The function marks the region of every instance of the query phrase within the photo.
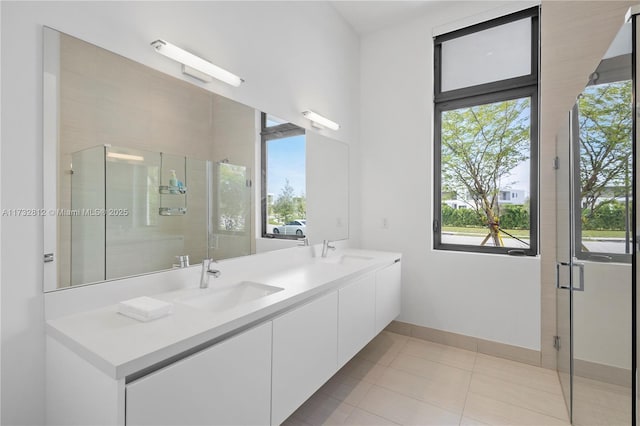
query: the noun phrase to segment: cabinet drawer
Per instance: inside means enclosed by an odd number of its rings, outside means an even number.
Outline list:
[[[349,360],[373,338],[375,330],[376,275],[371,273],[347,285],[339,290],[338,311],[338,368],[342,367]]]
[[[376,334],[383,330],[386,326],[400,314],[401,308],[401,263],[397,262],[392,265],[378,271],[376,275]]]
[[[268,322],[226,340],[127,385],[126,390],[126,422],[127,426],[142,425],[264,425],[269,423],[270,415],[271,330],[272,324]]]
[[[273,320],[273,356],[272,379],[272,425],[279,425],[335,373],[337,366],[337,311],[338,299],[337,292],[334,291]]]

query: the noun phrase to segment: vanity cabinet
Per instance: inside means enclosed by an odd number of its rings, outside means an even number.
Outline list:
[[[375,286],[376,290],[375,315],[375,332],[376,336],[380,332],[393,320],[400,314],[401,308],[401,263],[397,259],[395,263],[376,272],[376,282]]]
[[[270,420],[271,346],[272,323],[268,322],[226,340],[126,385],[126,426],[143,425],[268,425]]]
[[[338,292],[334,291],[299,307],[278,317],[273,320],[272,404],[271,425],[279,425],[334,374],[337,368]]]
[[[375,273],[370,273],[340,289],[338,293],[338,368],[342,367],[347,362],[367,344],[375,336],[376,277]]]
[[[126,367],[123,362],[105,364],[99,356],[92,359],[91,352],[77,353],[65,341],[72,343],[86,340],[95,345],[94,333],[101,332],[118,348],[117,355],[130,350],[134,338],[155,338],[154,334],[162,331],[162,321],[145,324],[133,323],[116,315],[110,307],[72,316],[48,326],[53,336],[47,336],[47,423],[51,425],[116,425],[120,426],[159,425],[280,425],[331,377],[400,313],[401,268],[399,259],[394,264],[390,258],[385,264],[342,279],[322,292],[298,298],[282,309],[252,318],[250,322],[229,329],[206,343],[199,342],[173,357],[163,355],[143,363],[131,355],[128,362],[138,364],[121,373],[117,369]],[[189,325],[190,318],[211,318],[188,310],[175,312],[165,323],[175,331],[180,327]],[[75,323],[85,318],[77,334],[66,334],[57,327],[77,328]],[[96,330],[88,339],[87,329]]]

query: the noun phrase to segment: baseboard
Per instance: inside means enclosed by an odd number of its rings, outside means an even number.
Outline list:
[[[541,366],[541,352],[534,350],[464,335],[398,321],[394,321],[386,327],[386,330],[400,334],[420,339],[434,342],[489,355],[520,362],[536,366]]]
[[[575,375],[581,377],[601,382],[622,386],[630,389],[632,385],[632,374],[630,369],[626,369],[579,359],[574,359],[574,371]]]

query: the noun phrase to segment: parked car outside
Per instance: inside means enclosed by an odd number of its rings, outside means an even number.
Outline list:
[[[288,222],[285,224],[280,226],[274,227],[273,232],[275,234],[292,235],[296,235],[300,237],[304,236],[305,234],[306,220],[295,220]]]

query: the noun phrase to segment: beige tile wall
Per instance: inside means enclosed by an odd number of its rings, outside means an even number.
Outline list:
[[[199,160],[203,165],[187,174],[204,176],[204,160],[218,161],[225,157],[234,164],[240,164],[252,169],[255,161],[255,113],[254,109],[219,96],[194,85],[167,75],[78,39],[63,34],[60,38],[60,96],[59,175],[58,207],[70,209],[70,173],[71,153],[87,148],[106,144],[148,151],[180,155]],[[206,255],[206,232],[202,226],[205,216],[204,184],[189,181],[188,186],[191,190],[188,197],[188,211],[186,217],[158,218],[158,225],[174,233],[178,228],[185,229],[185,250],[194,255],[194,264]],[[70,254],[70,221],[66,218],[59,218],[59,284],[68,283]],[[199,212],[194,217],[189,210]]]
[[[541,362],[544,367],[555,368],[556,354],[553,344],[553,337],[556,333],[555,257],[556,253],[555,227],[556,198],[553,162],[555,155],[555,136],[559,126],[587,82],[589,74],[594,70],[622,24],[627,9],[637,2],[631,1],[543,1],[541,16],[541,72],[540,171],[540,218],[541,284]]]

